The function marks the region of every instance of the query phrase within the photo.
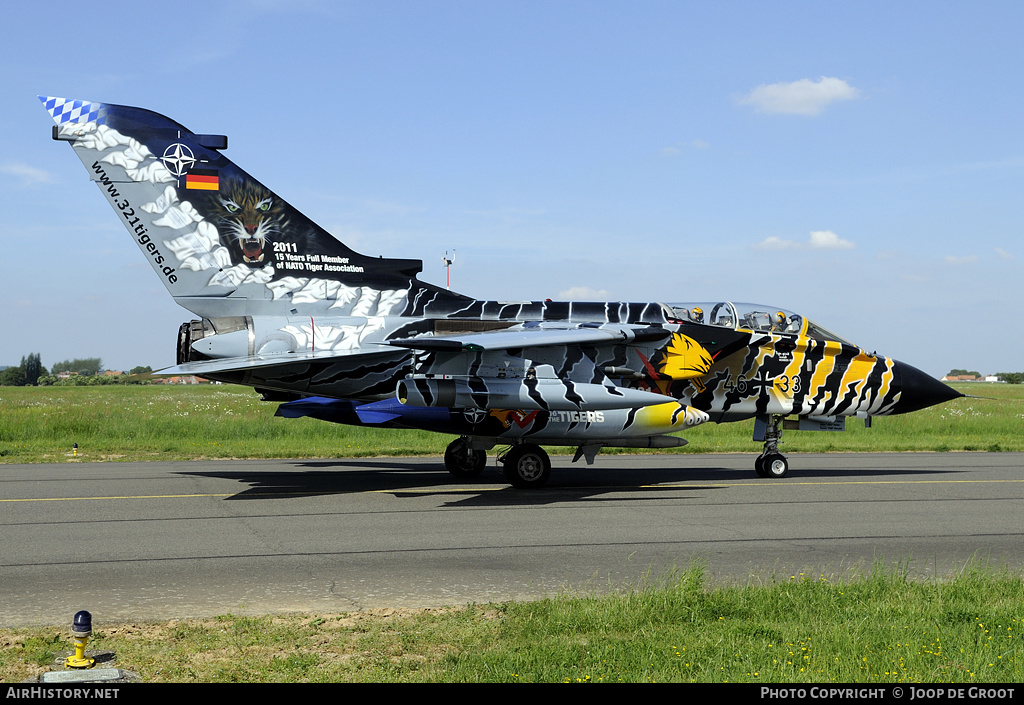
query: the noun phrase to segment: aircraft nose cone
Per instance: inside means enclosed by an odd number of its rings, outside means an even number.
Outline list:
[[[892,412],[894,414],[908,413],[965,396],[942,382],[912,366],[895,361],[896,382],[900,391],[900,398]]]

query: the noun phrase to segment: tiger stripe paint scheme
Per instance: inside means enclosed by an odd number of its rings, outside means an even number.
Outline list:
[[[194,133],[163,115],[141,108],[40,96],[54,123],[53,138],[70,145],[174,300],[200,318],[181,324],[176,365],[163,374],[189,374],[257,388],[267,400],[281,401],[279,416],[309,416],[339,423],[392,428],[416,428],[456,435],[445,456],[446,467],[459,478],[478,474],[486,461],[484,451],[500,443],[512,446],[501,458],[511,484],[532,488],[545,482],[551,465],[540,444],[577,446],[589,463],[603,446],[672,447],[686,442],[674,434],[708,421],[727,422],[755,417],[764,449],[754,466],[761,475],[785,476],[788,465],[777,449],[784,416],[829,422],[848,416],[868,417],[913,411],[960,395],[916,369],[849,344],[795,313],[762,306],[730,303],[668,304],[653,302],[506,302],[477,300],[419,280],[420,260],[369,257],[349,249],[223,155],[227,137]]]
[[[895,383],[895,362],[889,358],[870,356],[862,350],[832,341],[815,340],[804,337],[790,339],[780,335],[766,335],[762,341],[753,340],[748,352],[734,355],[713,369],[701,380],[700,389],[679,394],[697,406],[711,411],[717,421],[739,420],[758,415],[799,415],[815,417],[855,416],[881,416],[891,413],[899,399],[899,391]]]

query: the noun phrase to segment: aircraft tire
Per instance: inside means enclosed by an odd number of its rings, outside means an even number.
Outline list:
[[[761,455],[763,456],[758,456],[755,460],[755,471],[758,476],[762,478],[768,478],[769,475],[764,466],[765,456]]]
[[[449,444],[444,455],[445,466],[451,475],[460,479],[466,479],[478,476],[486,466],[487,458],[485,451],[469,449],[464,439],[460,438]]]
[[[764,477],[771,478],[784,478],[789,472],[788,461],[785,456],[777,453],[764,456],[760,459]]]
[[[531,444],[523,444],[512,447],[504,457],[504,471],[507,481],[518,489],[534,489],[543,486],[549,478],[551,467],[550,459],[545,451],[539,446]]]

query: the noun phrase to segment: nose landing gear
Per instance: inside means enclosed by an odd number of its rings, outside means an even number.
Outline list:
[[[768,417],[757,417],[755,424],[754,441],[761,440],[765,443],[762,453],[755,461],[755,471],[760,477],[769,478],[784,478],[788,473],[789,467],[787,458],[777,450],[781,440],[782,432],[782,423],[785,417],[781,415],[772,415]]]

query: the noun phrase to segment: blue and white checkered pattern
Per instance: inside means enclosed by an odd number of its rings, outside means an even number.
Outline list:
[[[107,111],[106,106],[100,103],[77,100],[69,100],[63,98],[38,96],[54,120],[59,125],[66,123],[85,123],[94,121],[98,124],[103,124]]]

